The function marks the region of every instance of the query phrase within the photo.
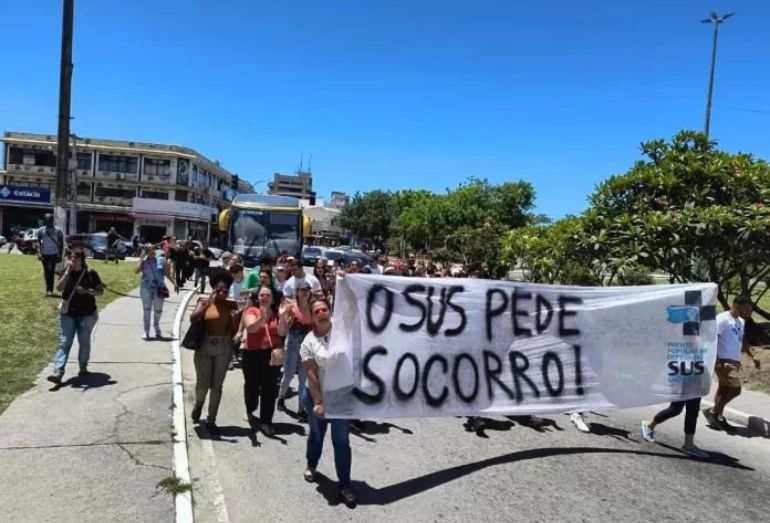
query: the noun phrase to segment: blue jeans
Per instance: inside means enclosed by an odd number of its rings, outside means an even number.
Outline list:
[[[160,319],[163,308],[163,299],[157,295],[157,288],[143,285],[140,288],[140,295],[143,307],[143,327],[145,335],[149,335],[150,327],[150,316],[152,311],[154,314],[154,328],[157,336],[161,336]]]
[[[308,467],[315,469],[320,461],[327,426],[331,424],[331,437],[334,450],[334,460],[340,489],[349,488],[351,479],[352,455],[349,439],[350,427],[350,421],[346,419],[320,419],[313,414],[313,400],[308,389],[304,388],[300,397],[308,415],[309,429],[306,456]]]
[[[279,394],[279,398],[284,399],[288,390],[291,381],[296,373],[298,376],[298,392],[300,399],[305,388],[306,379],[304,365],[302,364],[299,352],[301,344],[306,334],[298,331],[290,331],[286,339],[284,355],[283,376],[280,386]],[[302,411],[302,401],[300,400],[299,405]]]
[[[72,316],[65,314],[59,314],[58,337],[58,341],[56,353],[54,360],[54,369],[56,373],[63,374],[75,336],[77,333],[79,348],[79,364],[81,369],[85,369],[89,363],[91,348],[91,335],[98,318],[98,314],[94,313],[87,316]]]

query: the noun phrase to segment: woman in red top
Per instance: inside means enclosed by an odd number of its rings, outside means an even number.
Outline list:
[[[262,285],[257,293],[252,291],[245,310],[243,322],[247,332],[246,343],[243,350],[242,367],[244,378],[244,397],[248,419],[250,423],[256,422],[253,413],[260,405],[259,427],[266,436],[272,437],[275,433],[272,423],[275,406],[280,367],[270,366],[271,350],[282,346],[278,330],[278,311],[273,302],[273,293],[271,288]]]
[[[299,350],[304,338],[312,328],[310,301],[311,297],[311,285],[306,281],[302,281],[296,286],[297,300],[286,300],[280,310],[278,334],[286,337],[284,357],[283,376],[280,386],[278,397],[278,409],[285,411],[285,398],[291,381],[296,373],[298,377],[298,398],[300,398],[305,387],[306,376],[300,359]],[[307,416],[300,401],[297,414],[303,422]]]

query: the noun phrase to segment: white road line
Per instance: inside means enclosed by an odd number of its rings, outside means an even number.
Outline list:
[[[174,469],[176,477],[182,482],[189,484],[191,483],[189,468],[188,451],[186,434],[184,396],[182,372],[181,368],[180,335],[181,322],[189,302],[195,291],[190,291],[180,302],[174,320],[172,334],[172,379],[173,431]],[[194,523],[194,517],[192,503],[192,495],[189,490],[175,495],[175,523]]]

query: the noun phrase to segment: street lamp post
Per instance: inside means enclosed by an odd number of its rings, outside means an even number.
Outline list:
[[[704,134],[709,137],[713,88],[715,73],[716,52],[717,48],[718,32],[719,26],[727,19],[733,16],[735,13],[728,13],[720,17],[716,12],[711,12],[710,17],[701,21],[703,23],[710,23],[714,25],[709,81],[707,95],[705,114]]]

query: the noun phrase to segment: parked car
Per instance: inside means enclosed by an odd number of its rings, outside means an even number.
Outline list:
[[[328,261],[330,265],[338,260],[344,264],[345,260],[344,260],[346,253],[342,251],[335,249],[329,249],[324,252],[324,256]]]
[[[7,240],[4,236],[0,235],[0,247],[4,246],[7,242]]]
[[[91,248],[93,259],[106,259],[108,247],[107,237],[107,233],[95,233],[91,235]],[[116,249],[115,253],[119,260],[124,260],[128,254],[128,248],[125,243],[119,239],[116,243]],[[114,253],[110,253],[110,257],[112,257]]]
[[[303,249],[302,256],[302,264],[305,266],[314,266],[321,257],[323,257],[324,249],[320,247],[312,246],[307,246]]]

